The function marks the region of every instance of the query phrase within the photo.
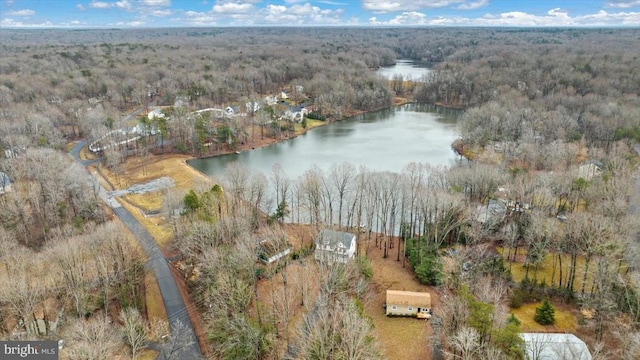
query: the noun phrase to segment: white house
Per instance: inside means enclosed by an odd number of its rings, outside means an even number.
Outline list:
[[[592,356],[585,342],[572,334],[556,333],[524,333],[520,334],[525,343],[525,355],[528,360],[592,360]]]
[[[322,262],[336,262],[345,263],[354,258],[356,250],[356,235],[351,233],[328,230],[322,230],[316,239],[315,259]]]
[[[7,174],[3,172],[0,172],[0,194],[3,194],[7,192],[11,191],[11,182]]]
[[[147,115],[148,120],[153,120],[157,118],[164,118],[165,116],[165,115],[160,108],[156,108],[149,112]]]
[[[259,111],[261,107],[259,102],[247,102],[246,105],[247,113],[255,113]]]

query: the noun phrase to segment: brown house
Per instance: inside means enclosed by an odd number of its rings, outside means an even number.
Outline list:
[[[431,303],[430,294],[426,292],[417,292],[394,290],[386,290],[386,316],[409,316],[427,319],[431,317]]]

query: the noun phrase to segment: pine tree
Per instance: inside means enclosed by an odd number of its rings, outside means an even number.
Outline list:
[[[540,307],[536,308],[536,311],[534,316],[534,320],[538,323],[542,325],[549,325],[554,323],[555,321],[554,315],[555,311],[554,307],[550,303],[549,301],[545,299]]]

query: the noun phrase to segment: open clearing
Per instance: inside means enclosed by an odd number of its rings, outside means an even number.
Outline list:
[[[374,332],[379,340],[378,344],[385,359],[431,359],[430,337],[432,330],[430,322],[414,318],[392,317],[387,317],[383,308],[386,298],[386,289],[427,292],[431,294],[432,307],[437,315],[440,302],[440,297],[433,287],[420,284],[409,267],[408,263],[402,268],[402,261],[397,261],[396,249],[391,249],[390,256],[384,259],[382,250],[375,247],[373,238],[368,255],[373,267],[372,287],[374,288],[376,295],[365,307],[365,314],[371,318],[375,327]]]

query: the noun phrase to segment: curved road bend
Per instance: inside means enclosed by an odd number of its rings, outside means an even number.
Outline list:
[[[99,196],[113,211],[137,238],[147,257],[146,267],[152,270],[156,276],[172,332],[176,330],[176,324],[179,320],[184,326],[184,330],[188,332],[185,337],[189,339],[190,345],[181,350],[179,359],[184,360],[199,359],[203,357],[190,319],[185,304],[169,267],[169,262],[164,256],[151,235],[131,214],[128,210],[120,205],[107,191],[103,186],[99,184]],[[86,166],[92,162],[79,159],[79,152],[86,144],[86,140],[75,145],[71,152],[74,159],[83,166],[87,172],[88,180],[93,188],[94,184],[93,176],[87,171]]]

